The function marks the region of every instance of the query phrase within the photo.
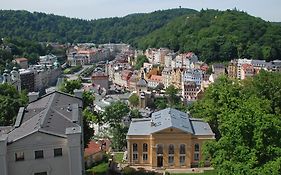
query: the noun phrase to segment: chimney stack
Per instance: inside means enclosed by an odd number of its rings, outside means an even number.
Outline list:
[[[39,97],[39,92],[30,92],[29,94],[28,92],[29,102],[30,103],[37,100]]]

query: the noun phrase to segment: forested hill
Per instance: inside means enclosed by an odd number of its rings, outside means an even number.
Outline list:
[[[70,18],[55,15],[36,12],[32,13],[24,11],[0,10],[0,37],[20,37],[26,39],[38,41],[67,42],[92,42],[96,43],[121,42],[131,42],[137,38],[144,36],[153,31],[162,27],[175,18],[184,15],[197,13],[197,11],[190,9],[171,9],[169,10],[157,11],[150,13],[134,14],[119,18],[109,18],[94,20],[86,20]]]
[[[143,49],[150,47],[167,47],[176,51],[193,51],[198,55],[201,60],[208,62],[226,61],[232,59],[245,57],[255,59],[263,59],[268,60],[281,59],[281,25],[278,23],[271,23],[236,10],[216,11],[218,10],[201,10],[200,12],[190,9],[171,9],[144,14],[134,14],[119,18],[109,18],[94,20],[87,20],[77,19],[35,12],[0,10],[0,37],[11,38],[17,37],[34,41],[68,42],[71,43],[75,42],[114,43],[128,43]]]
[[[168,47],[175,50],[186,51],[193,51],[200,56],[201,60],[208,62],[226,61],[232,59],[245,57],[255,59],[263,59],[268,60],[281,59],[281,26],[274,23],[267,22],[259,18],[251,16],[246,13],[235,10],[220,11],[212,10],[202,10],[197,15],[188,15],[180,17],[170,22],[170,23],[146,36],[138,41],[138,46],[143,49],[149,47]]]

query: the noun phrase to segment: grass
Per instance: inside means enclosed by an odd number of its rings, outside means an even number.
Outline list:
[[[92,168],[87,170],[87,173],[89,174],[93,173],[92,174],[98,175],[102,175],[106,174],[106,173],[108,170],[108,164],[107,162],[103,162],[101,163],[96,166],[92,167]]]
[[[115,153],[114,154],[114,159],[116,162],[117,163],[122,163],[124,152],[117,152]]]
[[[215,170],[207,170],[202,173],[180,173],[170,174],[173,175],[216,175],[217,174]]]

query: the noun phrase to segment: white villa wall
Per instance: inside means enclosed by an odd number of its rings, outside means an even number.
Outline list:
[[[49,175],[70,175],[69,168],[69,160],[67,143],[67,139],[65,138],[50,135],[38,132],[37,132],[8,145],[8,175],[32,175],[37,172],[43,172],[47,171]],[[35,155],[34,151],[43,149],[44,155],[44,159],[35,159]],[[15,152],[24,152],[24,161],[15,161]],[[62,148],[62,156],[58,157],[54,157],[54,148]]]

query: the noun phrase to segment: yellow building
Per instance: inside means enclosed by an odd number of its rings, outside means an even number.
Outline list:
[[[215,136],[210,127],[209,124],[200,119],[190,118],[189,114],[174,109],[168,108],[163,110],[153,113],[151,118],[139,119],[135,119],[131,122],[129,130],[127,134],[128,158],[128,164],[136,166],[149,166],[153,168],[188,168],[198,166],[198,164],[201,159],[201,148],[204,141],[215,139]]]
[[[184,69],[182,68],[176,68],[172,70],[172,74],[171,75],[172,79],[172,83],[177,89],[181,89],[182,83],[182,76]]]

